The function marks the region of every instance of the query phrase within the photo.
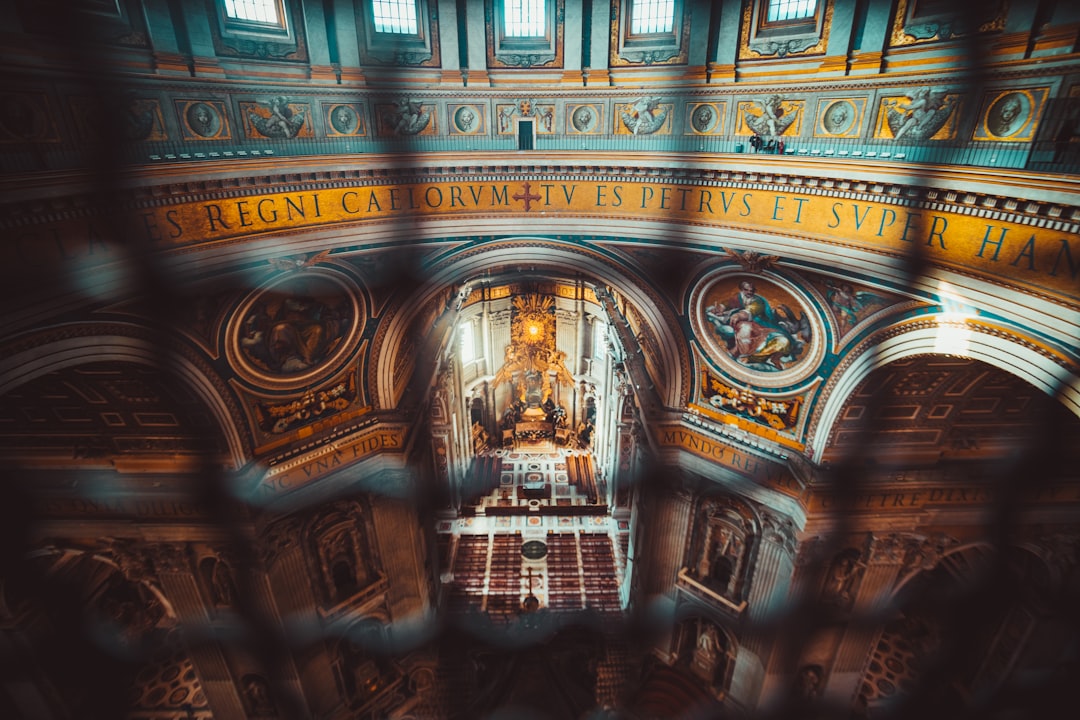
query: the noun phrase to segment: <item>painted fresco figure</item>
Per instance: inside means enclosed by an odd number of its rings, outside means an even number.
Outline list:
[[[706,319],[712,323],[717,334],[727,342],[728,351],[736,361],[759,369],[780,371],[785,369],[784,360],[795,360],[801,352],[803,343],[796,335],[805,335],[805,340],[809,341],[809,328],[804,315],[797,320],[788,308],[781,316],[775,312],[766,298],[757,293],[753,281],[745,280],[740,283],[740,292],[727,303],[718,302],[706,308]]]

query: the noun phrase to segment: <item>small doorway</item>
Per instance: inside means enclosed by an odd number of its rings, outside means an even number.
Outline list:
[[[536,130],[534,118],[517,118],[517,128],[518,150],[531,150],[535,149]]]

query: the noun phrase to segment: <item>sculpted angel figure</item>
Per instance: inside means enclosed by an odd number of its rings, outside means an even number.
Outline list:
[[[925,139],[931,137],[941,129],[954,109],[954,104],[944,91],[933,90],[928,85],[917,89],[907,96],[908,103],[893,101],[887,105],[887,121],[895,141],[907,136],[917,139]]]
[[[634,134],[650,134],[660,129],[667,118],[667,111],[659,109],[659,99],[651,98],[642,98],[629,106],[628,110],[621,113],[622,120],[627,129]]]
[[[270,116],[264,117],[249,111],[248,116],[254,128],[262,135],[269,138],[292,138],[297,135],[305,120],[305,114],[301,112],[295,112],[289,107],[288,98],[281,96],[276,96],[266,103],[270,111]]]
[[[757,115],[746,113],[745,118],[746,124],[757,134],[763,136],[775,136],[782,135],[794,121],[796,117],[795,113],[787,114],[784,109],[782,96],[773,94],[763,101],[753,101],[761,109],[761,113]]]
[[[430,121],[431,113],[425,110],[421,102],[405,98],[398,101],[395,106],[393,112],[386,115],[385,120],[387,124],[396,135],[413,135],[417,134],[426,128]]]

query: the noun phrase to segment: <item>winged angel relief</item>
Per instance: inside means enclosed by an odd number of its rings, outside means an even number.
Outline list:
[[[886,120],[894,140],[906,137],[916,140],[929,139],[944,127],[956,106],[954,101],[945,91],[935,90],[925,86],[915,90],[906,97],[907,103],[897,100],[885,100]]]
[[[667,111],[660,108],[659,99],[655,98],[642,98],[627,106],[621,113],[621,118],[625,127],[633,134],[652,134],[662,127],[667,117]]]
[[[783,97],[773,94],[763,101],[753,101],[757,109],[747,108],[744,112],[745,123],[755,134],[767,137],[783,135],[797,117],[797,110],[785,110]]]
[[[269,114],[264,116],[254,112],[249,112],[248,117],[252,125],[258,133],[267,138],[284,139],[296,137],[305,122],[305,113],[301,111],[294,111],[289,105],[288,97],[277,96],[265,103],[269,110]]]

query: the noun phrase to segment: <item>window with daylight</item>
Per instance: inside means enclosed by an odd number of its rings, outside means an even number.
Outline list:
[[[226,15],[229,19],[275,26],[280,26],[282,22],[278,0],[224,0],[224,7]]]
[[[634,0],[631,6],[631,34],[636,35],[642,34],[669,33],[673,31],[675,16],[675,0]]]
[[[524,38],[545,36],[546,30],[546,0],[504,0],[504,37],[519,37]]]
[[[769,0],[766,22],[778,22],[807,19],[813,17],[816,11],[817,0]]]
[[[415,0],[373,0],[373,15],[375,31],[381,33],[416,35],[418,31],[417,8]]]
[[[476,347],[473,321],[463,323],[460,327],[460,344],[461,360],[463,364],[471,362],[476,358]]]

